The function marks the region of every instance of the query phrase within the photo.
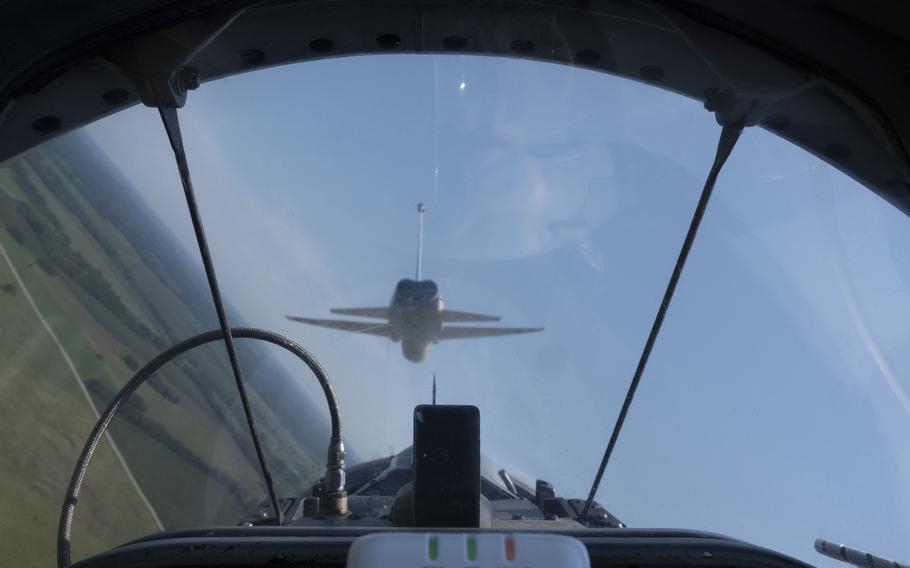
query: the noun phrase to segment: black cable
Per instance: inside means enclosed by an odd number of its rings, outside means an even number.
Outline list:
[[[283,523],[283,517],[279,507],[276,493],[263,449],[256,431],[254,419],[245,388],[242,374],[219,288],[211,254],[209,250],[198,206],[196,202],[185,152],[176,108],[167,108],[159,104],[158,109],[175,156],[198,246],[221,330],[223,332],[225,345],[243,410],[253,442],[255,450],[270,499],[278,517],[279,525]]]
[[[623,425],[626,416],[656,340],[682,271],[695,238],[718,175],[736,143],[742,131],[742,125],[723,126],[721,133],[714,162],[710,170],[674,268],[629,387],[604,454],[580,517],[586,519]]]
[[[87,440],[72,475],[64,502],[57,534],[57,556],[59,568],[68,568],[70,564],[70,548],[72,523],[79,494],[92,457],[103,436],[119,411],[133,393],[154,373],[171,360],[189,350],[211,342],[224,339],[224,334],[220,329],[200,334],[180,342],[157,356],[136,372],[134,376],[124,385],[99,418]],[[327,375],[317,360],[300,345],[280,335],[268,331],[252,328],[235,328],[230,331],[234,337],[262,340],[275,344],[297,355],[312,370],[323,389],[329,408],[333,438],[342,438],[342,427],[339,407],[333,387]]]

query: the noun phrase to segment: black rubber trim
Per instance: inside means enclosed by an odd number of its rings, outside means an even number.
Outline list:
[[[12,101],[32,92],[36,92],[72,67],[100,54],[110,47],[166,28],[184,21],[195,18],[217,9],[234,8],[238,10],[261,0],[179,0],[169,5],[138,14],[97,31],[37,59],[0,86],[0,113]]]
[[[80,568],[104,568],[126,566],[133,568],[241,566],[252,567],[281,565],[302,566],[341,566],[345,564],[348,548],[359,534],[378,532],[422,532],[414,530],[388,529],[384,530],[304,529],[289,527],[209,527],[186,531],[173,531],[129,544],[85,560],[75,565]],[[782,554],[723,536],[700,532],[651,529],[604,529],[574,531],[560,533],[579,538],[587,547],[593,567],[608,566],[663,568],[694,566],[714,568],[810,568],[807,564]],[[432,532],[503,532],[492,530],[443,530]]]

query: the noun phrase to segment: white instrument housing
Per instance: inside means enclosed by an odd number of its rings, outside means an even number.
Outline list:
[[[550,534],[524,533],[387,533],[368,534],[353,542],[346,561],[348,568],[572,568],[590,568],[590,562],[586,547],[578,540],[567,536]]]

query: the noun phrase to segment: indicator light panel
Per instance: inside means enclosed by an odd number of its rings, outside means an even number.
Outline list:
[[[348,568],[385,568],[390,566],[404,568],[590,568],[590,561],[586,549],[581,542],[568,536],[534,533],[452,533],[378,533],[364,536],[354,541],[349,551],[347,563]]]

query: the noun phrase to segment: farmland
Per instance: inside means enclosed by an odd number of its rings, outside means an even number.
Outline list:
[[[0,318],[0,412],[6,426],[0,453],[0,503],[6,512],[0,521],[3,536],[0,553],[17,566],[45,566],[53,563],[56,525],[69,475],[95,419],[92,406],[102,410],[136,369],[172,343],[217,326],[200,265],[180,246],[162,221],[145,208],[135,189],[86,135],[74,132],[0,165]],[[159,530],[157,518],[165,529],[212,523],[237,523],[265,494],[222,345],[202,347],[170,364],[138,391],[111,428],[122,460],[108,443],[102,444],[89,472],[75,520],[74,554],[77,559]],[[279,488],[285,493],[302,490],[318,477],[328,429],[322,423],[304,432],[291,431],[270,402],[288,378],[269,350],[244,343],[240,348],[251,386],[251,399]],[[315,406],[306,399],[298,406],[303,413]]]

